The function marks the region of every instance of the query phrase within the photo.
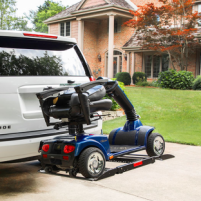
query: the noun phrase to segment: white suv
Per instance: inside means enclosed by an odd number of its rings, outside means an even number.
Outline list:
[[[66,135],[67,131],[66,129],[54,130],[53,127],[47,127],[43,118],[38,99],[36,97],[36,93],[53,88],[57,88],[63,86],[69,86],[71,91],[75,85],[87,82],[93,79],[90,69],[83,55],[76,44],[76,39],[44,34],[16,32],[12,31],[0,31],[0,111],[0,162],[11,161],[29,160],[34,159],[39,155],[38,153],[39,141],[60,135]],[[89,126],[85,126],[86,131],[100,134],[102,127],[102,122],[100,119]]]

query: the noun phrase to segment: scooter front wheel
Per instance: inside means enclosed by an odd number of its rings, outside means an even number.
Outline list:
[[[151,156],[162,156],[163,152],[164,154],[165,146],[165,142],[163,136],[158,133],[151,133],[148,138],[147,142],[147,146],[146,150],[148,155]]]
[[[101,150],[97,148],[91,147],[86,149],[85,149],[81,154],[79,158],[78,165],[79,163],[79,172],[86,178],[96,178],[100,176],[103,172],[105,168],[105,157]]]

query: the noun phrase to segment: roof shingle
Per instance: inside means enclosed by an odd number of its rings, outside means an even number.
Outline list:
[[[51,17],[44,21],[45,22],[47,22],[55,20],[62,18],[71,16],[71,13],[74,12],[80,3],[80,2],[77,3],[69,7],[65,10],[64,10],[57,14]]]
[[[134,8],[130,5],[124,0],[110,0],[111,4],[112,4],[126,8],[133,10]]]
[[[135,33],[134,33],[129,40],[125,43],[123,47],[125,48],[134,47],[138,46],[138,43],[139,41],[136,36]]]
[[[54,16],[51,17],[44,21],[45,23],[49,22],[59,19],[72,16],[72,13],[75,12],[81,1],[67,8],[66,10],[62,11]],[[129,9],[133,10],[134,9],[129,3],[128,4],[126,0],[109,0],[110,2],[111,3],[100,4],[102,5],[98,5],[91,7],[78,9],[81,10],[86,10],[88,9],[101,7],[107,5],[112,5],[110,6],[114,5]]]

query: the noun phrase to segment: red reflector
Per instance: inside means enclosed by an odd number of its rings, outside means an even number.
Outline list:
[[[69,157],[67,156],[63,156],[64,161],[65,160],[69,160]]]
[[[49,144],[46,144],[42,146],[42,149],[44,152],[48,152],[49,148]]]
[[[64,153],[70,153],[74,151],[75,149],[75,147],[71,145],[65,145],[64,149]]]
[[[43,154],[43,158],[47,158],[47,154]]]
[[[143,163],[141,160],[140,162],[134,163],[133,166],[136,167],[142,165]]]
[[[36,37],[47,38],[57,39],[59,37],[50,35],[37,34],[23,33],[24,36]]]
[[[89,136],[93,136],[95,134],[89,134]]]
[[[95,81],[96,80],[92,75],[90,78],[90,81]]]

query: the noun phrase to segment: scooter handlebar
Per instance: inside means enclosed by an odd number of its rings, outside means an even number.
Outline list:
[[[84,93],[88,90],[94,87],[99,85],[103,85],[108,82],[108,79],[101,79],[103,80],[98,80],[87,83],[81,84],[83,85],[76,86],[74,87],[76,92],[79,93]]]

